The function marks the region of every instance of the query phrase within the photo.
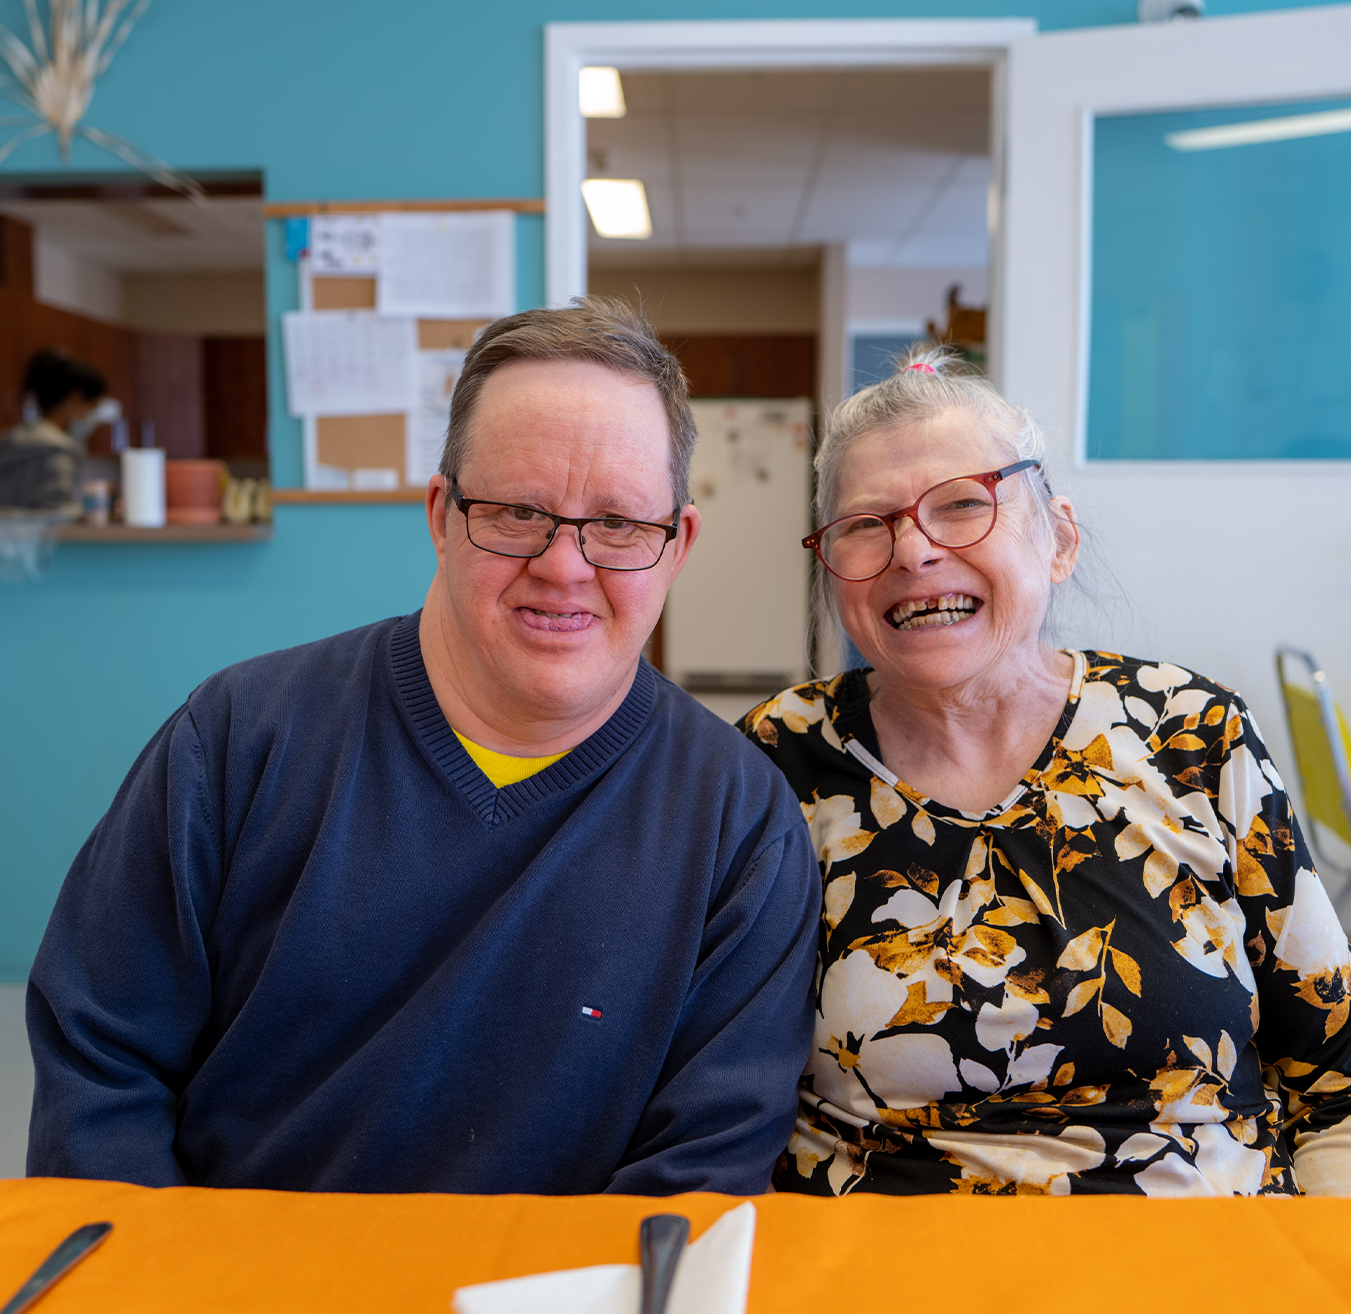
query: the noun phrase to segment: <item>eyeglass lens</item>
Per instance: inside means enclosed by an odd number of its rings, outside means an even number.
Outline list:
[[[932,541],[943,547],[960,548],[976,543],[990,531],[996,516],[995,493],[981,483],[970,479],[958,479],[941,484],[925,493],[917,507],[919,526]],[[849,517],[827,528],[821,536],[820,553],[831,570],[844,579],[862,580],[871,578],[885,569],[892,556],[894,539],[887,522],[875,516],[859,515]]]
[[[467,526],[469,539],[476,547],[504,556],[527,558],[538,556],[548,547],[555,533],[555,523],[547,516],[524,507],[490,503],[476,503],[467,508]],[[622,570],[646,569],[656,564],[668,540],[664,530],[655,526],[614,518],[606,518],[587,522],[577,537],[585,560],[597,567]]]

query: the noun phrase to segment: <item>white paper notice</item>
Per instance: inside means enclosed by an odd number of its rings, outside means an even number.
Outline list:
[[[379,269],[379,215],[372,213],[348,215],[318,215],[311,218],[308,250],[312,274],[322,276],[371,276]]]
[[[329,416],[402,412],[414,408],[417,390],[415,359],[417,352],[417,328],[414,319],[385,317],[366,311],[290,312],[283,316],[289,410],[295,416],[314,414]]]
[[[422,486],[438,470],[448,425],[450,397],[463,366],[466,355],[465,350],[447,350],[418,352],[418,399],[416,408],[409,414],[406,426],[405,480],[409,486]]]
[[[377,307],[382,314],[455,319],[492,319],[515,312],[515,217],[509,210],[459,213],[419,213],[385,212],[379,216],[380,275],[378,280]]]

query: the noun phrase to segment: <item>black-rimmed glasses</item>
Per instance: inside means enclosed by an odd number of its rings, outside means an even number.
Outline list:
[[[803,547],[814,551],[824,566],[840,579],[856,582],[873,579],[887,569],[893,556],[897,522],[907,518],[936,546],[955,549],[974,546],[992,533],[998,514],[997,485],[1011,475],[1040,466],[1038,461],[1025,460],[997,470],[948,480],[927,490],[911,505],[882,515],[869,513],[849,515],[827,525],[804,538]]]
[[[526,559],[538,557],[546,551],[563,524],[576,529],[578,545],[585,560],[595,568],[618,571],[638,571],[653,568],[663,555],[665,545],[676,537],[679,525],[678,511],[673,511],[674,523],[655,523],[610,516],[579,519],[561,516],[523,505],[487,501],[465,497],[454,480],[450,492],[455,505],[465,516],[468,538],[474,546],[499,556]]]

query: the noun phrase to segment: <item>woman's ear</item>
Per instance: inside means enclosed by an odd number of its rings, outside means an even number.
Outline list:
[[[1052,521],[1053,551],[1051,562],[1051,582],[1057,584],[1062,583],[1070,577],[1075,567],[1080,546],[1080,533],[1074,508],[1069,499],[1063,496],[1053,496],[1050,506]]]

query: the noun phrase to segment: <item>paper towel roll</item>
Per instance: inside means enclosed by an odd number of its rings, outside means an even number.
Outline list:
[[[165,453],[163,449],[151,448],[127,448],[121,452],[121,485],[123,504],[123,518],[126,525],[144,527],[163,527],[166,521],[165,480]]]

